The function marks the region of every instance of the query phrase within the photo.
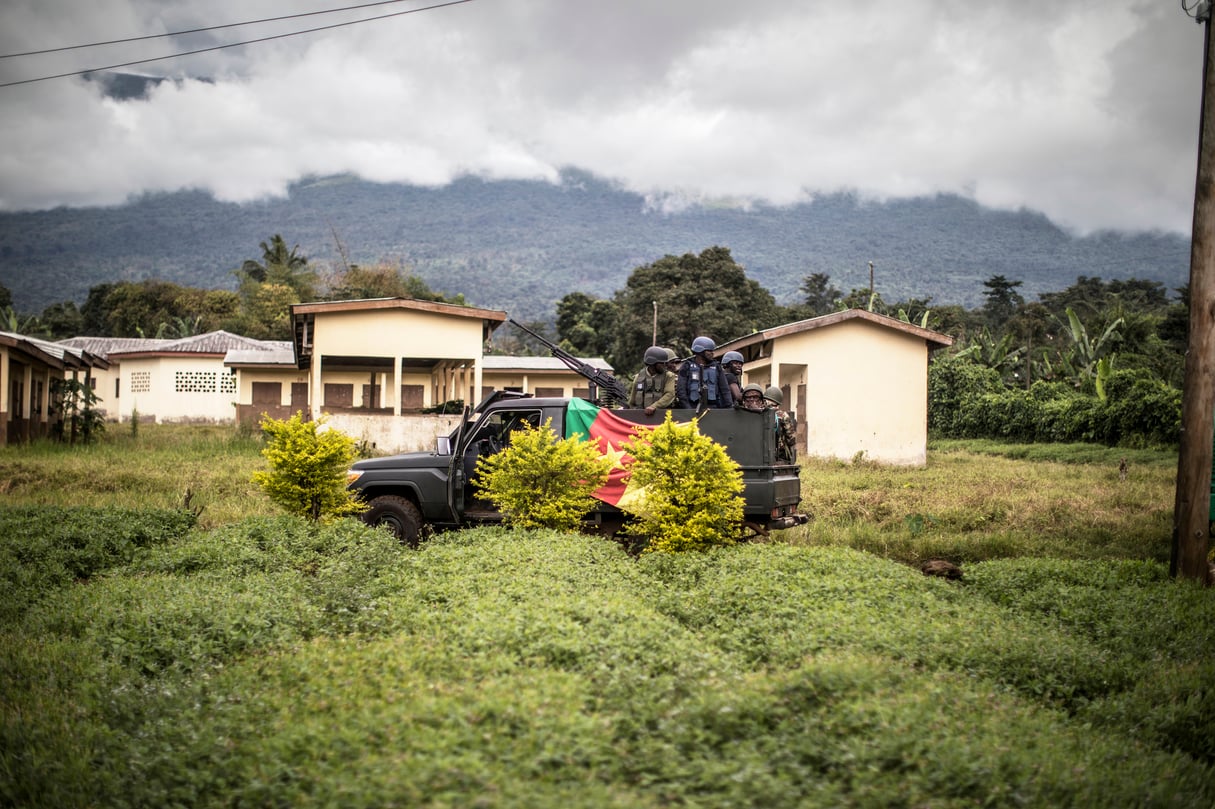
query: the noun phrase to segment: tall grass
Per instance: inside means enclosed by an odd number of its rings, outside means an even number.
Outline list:
[[[260,436],[239,432],[232,425],[144,425],[135,433],[110,429],[100,442],[82,447],[47,441],[0,447],[0,494],[5,504],[169,509],[178,508],[201,509],[199,520],[203,527],[223,525],[250,515],[274,513],[274,508],[251,481],[252,472],[263,467]]]
[[[1176,452],[1161,450],[1125,451],[1087,445],[1017,445],[953,441],[934,444],[924,468],[900,468],[817,460],[804,461],[802,468],[803,509],[814,517],[809,525],[783,533],[785,541],[808,546],[846,546],[911,563],[939,556],[958,563],[1012,557],[1042,556],[1072,559],[1149,559],[1163,562],[1169,559],[1176,472]]]

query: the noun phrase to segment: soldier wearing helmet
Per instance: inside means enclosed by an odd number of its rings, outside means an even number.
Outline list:
[[[652,415],[656,409],[671,407],[675,403],[676,395],[675,375],[668,369],[669,354],[667,350],[658,346],[650,346],[643,355],[644,368],[634,377],[630,390],[628,403],[630,407],[643,408],[647,415]]]
[[[674,350],[666,348],[666,352],[668,356],[667,368],[673,374],[677,375],[682,361]]]
[[[744,360],[743,355],[737,351],[726,351],[721,358],[721,367],[730,389],[732,398],[737,405],[740,401],[742,396],[741,380]]]
[[[677,400],[680,407],[699,410],[711,408],[731,408],[734,402],[728,383],[719,363],[714,358],[716,344],[710,337],[698,336],[691,344],[692,356],[681,364],[677,377]]]
[[[766,404],[764,396],[764,390],[760,385],[752,383],[747,385],[741,390],[740,405],[743,408],[758,412],[766,409]]]
[[[794,463],[796,459],[796,422],[793,416],[781,408],[783,401],[783,393],[779,387],[771,385],[762,393],[767,409],[775,410],[776,416],[776,434],[777,456],[789,463]]]

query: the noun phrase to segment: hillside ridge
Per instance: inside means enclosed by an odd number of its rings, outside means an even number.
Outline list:
[[[874,262],[876,287],[886,301],[931,297],[934,304],[982,305],[983,281],[997,274],[1020,282],[1026,299],[1071,285],[1078,276],[1159,281],[1170,291],[1188,281],[1189,239],[1176,234],[1103,232],[1082,236],[1068,233],[1035,211],[994,211],[956,194],[875,203],[841,192],[791,206],[702,204],[652,200],[585,173],[567,169],[558,183],[465,177],[439,188],[373,183],[345,176],[306,179],[292,185],[286,197],[244,204],[220,202],[200,191],[146,194],[120,206],[0,213],[0,282],[11,290],[17,310],[32,313],[67,299],[82,303],[92,285],[153,277],[193,287],[235,289],[233,271],[245,259],[259,257],[259,243],[277,232],[317,264],[338,266],[340,243],[353,263],[401,262],[438,291],[464,294],[469,302],[533,320],[552,318],[556,301],[573,290],[606,297],[623,287],[633,269],[669,254],[697,253],[713,245],[729,246],[735,259],[782,303],[795,303],[803,276],[825,272],[842,291],[869,286],[868,262]]]

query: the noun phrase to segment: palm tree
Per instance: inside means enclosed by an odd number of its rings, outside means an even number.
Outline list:
[[[280,234],[274,234],[268,243],[264,241],[259,244],[262,251],[262,261],[246,260],[236,274],[241,280],[242,289],[249,283],[258,285],[265,284],[279,284],[291,287],[302,300],[315,296],[316,275],[309,267],[308,259],[298,252],[299,244],[289,249]]]

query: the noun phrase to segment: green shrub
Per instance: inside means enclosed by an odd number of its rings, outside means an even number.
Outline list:
[[[149,510],[42,507],[0,508],[0,536],[7,538],[0,545],[0,623],[13,619],[54,590],[132,561],[139,549],[159,545],[186,534],[195,524],[196,514],[182,510]]]
[[[576,437],[561,438],[552,430],[550,418],[541,428],[525,424],[523,428],[512,432],[509,446],[501,452],[480,458],[476,467],[479,483],[485,495],[502,512],[507,523],[521,528],[550,528],[572,531],[595,505],[594,492],[606,483],[612,461],[599,453],[596,444]]]
[[[935,361],[929,369],[929,428],[934,437],[965,438],[989,438],[1028,442],[1084,441],[1131,447],[1175,445],[1180,429],[1180,392],[1143,369],[1111,371],[1103,382],[1104,397],[1060,382],[1036,381],[1029,390],[1004,388],[994,371],[965,359],[950,357]]]
[[[1002,390],[1003,386],[999,373],[995,370],[966,359],[953,356],[936,357],[929,366],[928,381],[928,427],[931,434],[946,437],[978,437],[967,428],[964,417],[971,402],[983,394]]]
[[[639,493],[640,507],[630,530],[648,540],[646,551],[674,552],[705,549],[732,544],[737,540],[743,520],[742,475],[739,465],[729,457],[722,446],[700,433],[695,420],[688,424],[675,424],[669,412],[664,423],[653,428],[639,429],[635,438],[622,445],[634,459],[629,486]]]
[[[304,421],[301,413],[297,413],[285,421],[263,416],[262,427],[268,442],[262,453],[269,463],[270,471],[256,471],[252,478],[275,503],[291,514],[319,521],[328,517],[355,514],[367,507],[346,486],[346,473],[355,459],[355,441],[338,430],[325,428],[322,421]]]

